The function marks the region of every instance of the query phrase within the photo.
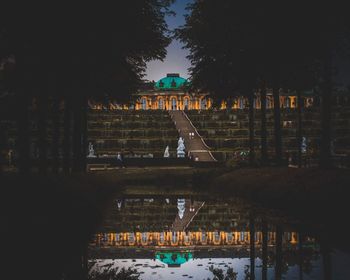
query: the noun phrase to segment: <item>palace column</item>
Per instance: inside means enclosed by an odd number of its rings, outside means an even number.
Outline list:
[[[256,109],[261,109],[261,99],[260,95],[259,95],[256,100],[257,101],[256,104]]]
[[[282,109],[283,105],[283,96],[280,95],[279,97],[280,99],[280,106]]]
[[[207,109],[211,108],[211,101],[209,97],[207,100]]]
[[[147,109],[152,109],[152,102],[151,97],[148,97],[147,100]]]
[[[170,110],[169,100],[169,96],[166,96],[165,98],[165,102],[167,110]]]

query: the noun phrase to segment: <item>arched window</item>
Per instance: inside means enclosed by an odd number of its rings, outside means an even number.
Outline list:
[[[141,101],[141,108],[142,110],[146,110],[147,108],[147,102],[146,98],[142,98]]]
[[[206,109],[206,99],[204,98],[202,99],[201,100],[200,105],[200,109]]]
[[[163,98],[159,98],[158,103],[158,109],[160,109],[160,110],[164,109],[164,102]]]
[[[172,110],[177,110],[177,102],[176,98],[172,98],[171,102],[172,106]]]
[[[190,99],[186,98],[184,100],[184,110],[188,110],[189,108],[189,100]]]

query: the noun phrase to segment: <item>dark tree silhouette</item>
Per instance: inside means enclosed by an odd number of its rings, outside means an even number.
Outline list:
[[[250,88],[260,87],[261,109],[261,155],[262,163],[266,163],[268,154],[266,123],[266,88],[273,89],[274,101],[274,116],[275,152],[277,161],[281,163],[282,155],[282,139],[281,120],[279,104],[279,90],[304,90],[319,86],[321,90],[322,102],[322,119],[321,166],[326,167],[330,162],[330,130],[332,75],[334,52],[346,54],[339,46],[345,46],[349,41],[350,20],[345,13],[345,7],[341,5],[331,5],[317,4],[317,14],[313,3],[302,4],[292,3],[255,3],[251,5],[242,2],[222,1],[217,5],[208,0],[197,0],[188,6],[190,15],[187,16],[185,25],[176,30],[176,37],[183,41],[190,52],[192,86],[196,89],[212,93],[218,101],[223,99],[230,100],[238,93],[245,93],[240,84],[245,80],[256,81],[251,83]],[[251,71],[243,71],[245,66]],[[311,21],[309,16],[315,14]]]
[[[130,95],[141,83],[147,60],[164,59],[166,52],[165,48],[170,42],[164,17],[169,11],[168,7],[173,0],[147,0],[142,2],[130,1],[105,5],[73,4],[66,6],[59,2],[47,4],[25,3],[18,7],[13,3],[6,3],[3,8],[8,12],[1,19],[0,25],[6,44],[1,46],[1,58],[14,55],[16,63],[14,89],[16,96],[19,135],[18,139],[19,169],[25,173],[29,171],[30,163],[29,147],[30,139],[28,130],[29,106],[34,96],[36,97],[39,132],[39,168],[44,173],[47,166],[47,127],[48,109],[53,95],[57,114],[57,100],[64,100],[65,124],[64,147],[64,170],[67,172],[71,170],[80,172],[85,170],[86,145],[87,103],[88,98],[102,96],[107,92],[121,100],[128,99]],[[51,79],[55,81],[56,90],[59,82],[61,91],[54,94],[49,86]],[[53,155],[57,158],[59,149],[55,146]],[[54,116],[56,125],[58,117]],[[54,145],[59,145],[57,140]]]

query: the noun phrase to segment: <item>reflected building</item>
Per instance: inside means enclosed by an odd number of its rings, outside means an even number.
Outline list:
[[[100,233],[96,234],[94,239],[91,244],[95,246],[104,247],[134,247],[132,246],[149,248],[164,247],[181,247],[224,246],[249,246],[250,242],[250,231],[202,231],[190,232],[180,231],[140,232],[120,232]],[[283,244],[293,246],[298,244],[298,232],[284,232],[283,237]],[[268,245],[272,246],[276,245],[276,232],[270,231],[268,234]],[[258,230],[255,234],[255,246],[262,246],[262,232]],[[310,242],[315,240],[309,239]]]
[[[305,234],[301,234],[292,227],[285,225],[279,227],[280,220],[269,211],[268,216],[252,217],[250,209],[245,208],[246,203],[237,199],[223,200],[196,198],[157,198],[123,197],[122,202],[123,207],[117,207],[121,199],[115,200],[116,204],[100,229],[91,240],[88,253],[91,260],[98,259],[102,265],[108,260],[118,260],[119,265],[133,266],[135,262],[142,273],[153,273],[152,269],[173,269],[180,272],[192,265],[200,267],[205,266],[207,270],[211,264],[215,264],[225,270],[230,263],[238,260],[242,263],[254,265],[247,273],[263,274],[267,280],[272,274],[281,275],[286,275],[288,267],[301,266],[300,270],[309,273],[312,269],[312,261],[320,257],[320,248],[315,238]],[[254,218],[254,227],[251,227],[252,218]],[[172,279],[178,279],[175,275]]]

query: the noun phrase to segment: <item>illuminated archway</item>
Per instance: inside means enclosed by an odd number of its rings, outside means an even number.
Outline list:
[[[189,98],[184,98],[184,110],[188,110],[189,108]]]
[[[171,109],[173,110],[177,110],[177,102],[176,98],[172,98],[171,101]]]
[[[142,98],[141,101],[141,108],[142,110],[146,110],[147,108],[147,102],[146,98]]]
[[[163,108],[164,110],[164,102],[163,98],[159,98],[158,101],[158,109],[162,110]]]

